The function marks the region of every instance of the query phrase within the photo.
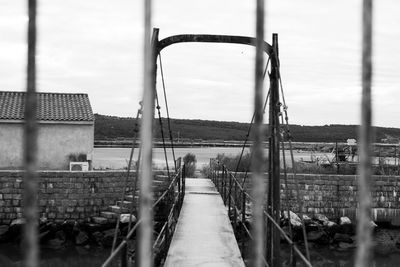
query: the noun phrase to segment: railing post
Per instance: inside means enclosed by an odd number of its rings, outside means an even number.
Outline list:
[[[219,186],[218,190],[220,193],[222,197],[223,191],[223,184],[222,173],[220,169],[221,169],[221,166],[219,166],[218,169],[218,174]]]
[[[222,169],[222,182],[223,180],[222,192],[223,202],[225,206],[226,203],[226,187],[225,172],[225,167],[223,164]]]
[[[167,224],[165,228],[164,240],[165,238],[164,244],[165,248],[163,249],[166,251],[168,250],[168,246],[169,232],[169,223],[167,218]]]
[[[236,233],[237,221],[237,207],[236,209],[238,201],[237,200],[237,184],[235,181],[234,194],[234,226],[233,228],[235,233]]]
[[[231,221],[231,196],[232,180],[232,174],[227,173],[229,177],[229,184],[228,199],[228,216]]]
[[[215,163],[212,165],[210,165],[210,172],[211,176],[214,181],[214,183],[217,187],[217,181],[215,175]]]
[[[121,267],[127,267],[127,245],[125,245],[121,252]]]
[[[214,178],[212,175],[212,169],[213,171],[212,164],[212,160],[210,157],[210,161],[209,164],[210,170],[208,174],[210,179],[212,179],[214,181],[213,177]]]
[[[242,223],[243,233],[241,238],[242,256],[244,259],[245,244],[245,240],[244,235],[245,237],[244,231],[245,231],[246,207],[246,197],[245,192],[243,187],[242,192]]]
[[[186,184],[185,179],[186,178],[185,167],[186,167],[184,163],[182,169],[182,191],[183,193],[182,198],[186,197],[185,196],[185,190],[186,192],[185,186],[185,182]]]
[[[178,180],[178,199],[180,199],[181,195],[181,175],[178,174],[179,176],[177,180]]]
[[[218,192],[222,192],[220,191],[221,185],[221,181],[219,175],[219,169],[220,167],[218,162],[218,166],[215,168],[215,172],[217,183],[218,184],[217,187]]]

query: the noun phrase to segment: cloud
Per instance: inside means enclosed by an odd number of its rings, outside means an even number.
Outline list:
[[[38,17],[38,86],[40,91],[77,92],[88,92],[95,112],[123,116],[133,116],[142,97],[143,71],[143,1],[115,0],[93,0],[43,1],[39,2]],[[361,86],[360,78],[361,38],[361,1],[272,0],[266,5],[266,27],[265,40],[270,41],[272,32],[279,32],[281,70],[291,121],[300,124],[359,123],[358,115]],[[171,112],[175,118],[197,118],[204,119],[249,121],[252,111],[254,83],[254,48],[240,45],[196,44],[179,44],[161,51]],[[154,26],[160,28],[160,38],[176,34],[193,33],[225,34],[254,36],[255,30],[254,2],[238,0],[211,0],[195,1],[173,0],[168,1],[156,0],[154,4]],[[400,98],[398,69],[400,49],[400,17],[397,13],[400,3],[396,0],[378,1],[375,6],[374,37],[374,100],[376,124],[400,127],[397,117],[396,99]],[[26,44],[26,3],[22,1],[0,1],[0,38],[1,48],[0,85],[3,90],[20,90],[25,88]]]

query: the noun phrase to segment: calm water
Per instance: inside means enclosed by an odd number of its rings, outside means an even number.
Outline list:
[[[131,149],[129,148],[94,148],[93,168],[98,169],[122,169],[127,167]],[[194,147],[192,148],[175,148],[175,154],[176,158],[180,157],[184,157],[187,153],[191,153],[195,155],[197,160],[197,168],[200,169],[204,165],[209,163],[210,158],[215,158],[218,154],[223,153],[226,155],[236,156],[240,153],[242,148],[238,147]],[[165,157],[163,148],[153,148],[153,164],[158,167],[162,167],[166,165]],[[311,152],[297,151],[293,153],[295,161],[304,160],[311,160]],[[172,166],[173,162],[172,152],[171,149],[167,149],[168,164]],[[329,155],[324,153],[313,153],[313,157],[318,157],[322,158]],[[135,149],[133,158],[136,162],[139,149]],[[289,150],[284,154],[286,154],[288,166],[290,166]],[[250,148],[246,148],[244,152],[249,152]]]
[[[95,247],[87,249],[79,246],[71,246],[60,250],[46,249],[42,249],[40,254],[41,260],[40,267],[74,267],[83,266],[88,267],[101,266],[103,262],[107,259],[110,253],[110,249],[106,249],[98,247]],[[15,243],[10,244],[0,244],[0,267],[18,267],[23,266],[22,259],[23,258],[21,246]],[[117,263],[111,266],[118,266]]]
[[[73,246],[59,250],[43,249],[41,252],[41,267],[51,267],[56,266],[65,267],[76,267],[80,266],[91,267],[95,267],[100,266],[108,257],[110,250],[97,247],[86,249],[82,247],[75,247]],[[326,247],[315,247],[310,250],[312,265],[318,267],[349,267],[354,266],[354,259],[355,249],[345,251],[333,250]],[[22,266],[22,252],[20,246],[16,244],[0,244],[0,267],[18,267]],[[370,266],[375,267],[385,267],[400,266],[400,253],[392,253],[383,255],[375,253]],[[281,258],[283,266],[289,266],[289,259],[290,257],[288,245],[282,244],[282,251]],[[297,266],[305,266],[299,259]],[[119,260],[110,266],[119,266]]]

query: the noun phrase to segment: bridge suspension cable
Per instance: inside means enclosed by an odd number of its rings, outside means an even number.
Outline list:
[[[137,139],[139,130],[139,118],[142,113],[142,104],[140,101],[140,108],[138,109],[135,121],[134,130],[134,135],[132,140],[132,144],[130,154],[127,170],[124,181],[120,204],[120,209],[118,209],[118,220],[117,218],[112,246],[111,253],[114,251],[116,245],[118,232],[119,232],[120,218],[121,212],[123,207],[123,203],[125,199],[128,182],[132,164],[134,152],[137,143]],[[133,204],[132,204],[130,209],[130,213],[128,231],[128,233],[131,226],[131,225],[133,210]],[[134,184],[135,184],[133,194],[133,196],[135,196],[136,186],[138,174],[138,172],[136,172]],[[140,159],[140,154],[142,153],[139,153],[137,163],[137,169],[135,170],[138,170],[138,166]]]
[[[297,202],[299,206],[299,215],[302,225],[302,233],[305,245],[307,259],[310,261],[310,256],[309,249],[306,232],[303,215],[303,203],[300,197],[300,191],[298,183],[296,177],[297,176],[296,165],[294,158],[292,142],[292,133],[291,135],[288,119],[289,121],[288,112],[287,113],[288,107],[286,103],[281,74],[280,69],[280,61],[278,58],[278,70],[279,82],[281,93],[283,104],[284,117],[285,123],[283,123],[283,115],[280,111],[280,116],[282,120],[282,125],[284,125],[284,130],[286,134],[289,145],[290,158],[291,160],[293,174],[295,182],[295,188],[296,192]],[[286,166],[286,159],[284,149],[284,141],[282,137],[282,141],[283,161],[285,166],[284,170],[287,171]],[[290,225],[290,213],[288,213],[289,223]]]
[[[169,180],[170,178],[170,174],[168,160],[167,152],[166,147],[164,133],[162,120],[161,113],[161,108],[159,104],[158,93],[157,95],[157,90],[155,90],[156,107],[158,113],[160,130],[162,139],[163,148],[165,160],[167,170],[168,178]]]
[[[251,129],[254,122],[255,114],[255,112],[253,112],[252,118],[249,126],[248,129],[245,140],[243,144],[239,158],[235,169],[235,175],[237,174],[243,155],[243,154],[249,138]],[[265,69],[263,75],[263,79],[265,79],[270,60],[270,57],[268,57],[268,58]],[[263,109],[265,114],[266,105],[267,107],[268,100],[270,93],[270,91],[268,91],[264,104]],[[248,168],[250,167],[249,165]]]
[[[176,167],[176,160],[174,148],[174,144],[171,127],[169,111],[168,103],[167,98],[166,90],[165,79],[164,74],[162,61],[161,57],[161,53],[159,51],[158,56],[159,56],[160,70],[162,82],[164,96],[164,100],[166,109],[167,120],[169,135],[171,146],[172,153],[174,162],[174,167],[176,172],[177,165]]]
[[[281,117],[282,125],[282,130],[287,134],[282,136],[286,136],[289,143],[289,148],[292,167],[294,178],[296,180],[296,165],[294,159],[292,143],[292,137],[288,121],[288,107],[286,103],[282,80],[280,72],[280,61],[278,57],[277,61],[278,65],[278,74],[279,84],[283,106],[283,114],[281,111],[278,116]],[[295,181],[295,187],[297,199],[297,203],[299,204],[299,213],[302,224],[302,231],[303,239],[305,243],[306,257],[309,262],[310,260],[310,256],[306,234],[305,226],[303,216],[303,204],[300,197],[300,192],[298,183]],[[254,113],[251,120],[241,151],[238,161],[236,165],[234,176],[236,176],[239,170],[240,164],[243,157],[245,147],[246,147],[250,133],[254,120],[255,113]],[[287,190],[287,169],[285,147],[283,138],[281,138],[281,143],[283,159],[283,164],[285,187]],[[286,202],[287,212],[289,220],[289,226],[290,236],[292,239],[292,231],[290,221],[291,217],[290,212],[289,197],[286,193]],[[267,105],[270,94],[270,90],[269,90],[266,97],[263,108],[264,114]],[[266,65],[263,77],[264,79],[266,74],[270,60],[270,57],[269,57]],[[245,175],[242,181],[242,187],[244,187],[248,172],[246,169]],[[251,151],[250,158],[253,158],[253,153]],[[228,189],[231,191],[231,188]],[[293,256],[293,252],[291,253]]]

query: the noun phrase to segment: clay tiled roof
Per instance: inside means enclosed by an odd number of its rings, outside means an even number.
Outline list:
[[[37,119],[41,121],[94,121],[94,117],[87,94],[75,94],[53,93],[37,93],[38,106],[37,107]],[[24,118],[25,92],[10,92],[0,91],[0,120],[23,120]]]

